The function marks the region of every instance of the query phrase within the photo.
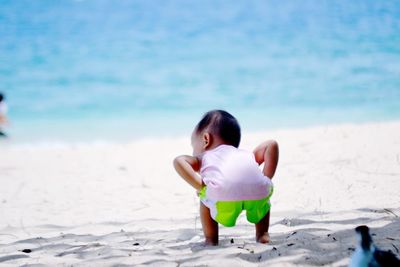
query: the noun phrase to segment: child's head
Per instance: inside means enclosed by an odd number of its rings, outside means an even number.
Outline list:
[[[203,152],[220,144],[224,144],[231,145],[238,148],[240,142],[241,136],[241,132],[239,124],[235,117],[234,117],[229,113],[223,110],[211,110],[204,115],[193,131],[192,138],[193,154],[197,155]]]

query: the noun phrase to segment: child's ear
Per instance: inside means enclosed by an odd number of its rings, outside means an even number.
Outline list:
[[[207,132],[205,132],[202,137],[203,141],[202,139],[203,143],[203,148],[206,149],[211,146],[211,140],[212,142],[211,138],[212,138],[210,134]]]

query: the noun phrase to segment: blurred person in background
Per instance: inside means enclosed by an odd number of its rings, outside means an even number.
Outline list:
[[[4,137],[8,136],[4,133],[3,128],[8,122],[7,115],[8,108],[6,103],[4,95],[0,92],[0,137]]]

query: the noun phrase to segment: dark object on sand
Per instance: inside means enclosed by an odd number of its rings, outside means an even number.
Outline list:
[[[26,253],[30,253],[33,251],[30,249],[23,249],[22,252]]]
[[[400,260],[390,251],[383,251],[379,249],[375,246],[371,237],[369,233],[369,228],[364,225],[355,228],[359,241],[360,242],[352,256],[349,267],[400,267]]]

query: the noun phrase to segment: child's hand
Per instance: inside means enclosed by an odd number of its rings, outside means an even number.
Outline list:
[[[202,181],[202,186],[200,190],[196,190],[196,193],[198,197],[200,197],[202,192],[202,191],[206,185],[205,186],[203,179]]]

